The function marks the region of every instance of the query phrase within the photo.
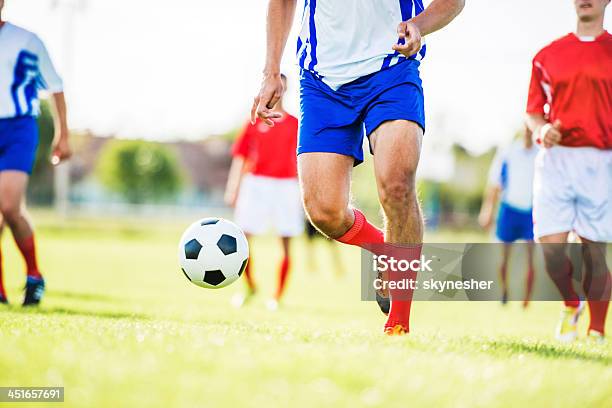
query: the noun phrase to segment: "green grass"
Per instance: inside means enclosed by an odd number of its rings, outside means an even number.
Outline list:
[[[280,254],[276,240],[262,237],[253,246],[255,274],[261,285],[260,296],[240,311],[229,307],[229,298],[242,288],[242,281],[219,291],[204,290],[186,282],[176,265],[176,244],[184,222],[166,223],[111,222],[79,220],[60,223],[51,217],[42,217],[38,235],[40,258],[48,283],[47,297],[39,310],[23,310],[17,306],[23,283],[23,265],[8,234],[3,239],[5,278],[13,306],[0,308],[0,386],[65,386],[65,406],[94,407],[244,406],[341,407],[370,406],[488,407],[497,406],[612,406],[612,343],[596,346],[583,339],[571,345],[559,345],[551,338],[560,307],[556,302],[535,303],[526,312],[516,303],[503,308],[496,303],[418,302],[413,307],[412,334],[402,338],[385,338],[380,330],[384,320],[373,303],[359,301],[358,251],[352,248],[341,249],[347,272],[339,277],[323,266],[332,262],[322,241],[316,247],[317,267],[309,267],[303,241],[294,242],[295,262],[284,305],[276,314],[266,311],[264,304],[275,283],[275,262]],[[429,237],[437,241],[477,239],[479,235],[450,233]]]

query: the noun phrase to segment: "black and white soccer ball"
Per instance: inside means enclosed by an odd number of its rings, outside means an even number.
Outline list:
[[[194,223],[188,227],[181,237],[178,250],[179,262],[183,273],[188,280],[201,287],[214,289],[227,286],[239,278],[244,271],[249,259],[249,249],[247,240],[242,230],[235,224],[227,220],[219,218],[205,218]]]

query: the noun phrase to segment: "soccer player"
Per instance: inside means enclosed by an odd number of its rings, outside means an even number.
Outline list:
[[[71,153],[68,141],[68,132],[65,101],[62,89],[62,82],[55,69],[43,43],[36,35],[22,28],[2,20],[2,10],[5,0],[0,0],[0,211],[5,224],[10,228],[17,246],[24,257],[27,269],[27,276],[23,306],[36,305],[41,301],[45,284],[37,263],[34,234],[32,225],[25,209],[25,194],[29,176],[33,167],[38,141],[38,133],[36,117],[39,113],[38,90],[45,90],[52,94],[54,102],[55,136],[51,160],[56,164],[70,157]],[[8,303],[2,281],[1,251],[0,253],[0,303]]]
[[[233,149],[233,159],[226,191],[226,202],[235,208],[235,220],[249,238],[254,235],[259,235],[268,231],[269,227],[273,227],[280,236],[283,250],[283,257],[279,267],[277,288],[273,298],[266,303],[270,310],[276,310],[284,290],[290,267],[290,246],[291,238],[301,234],[303,230],[303,213],[297,177],[297,161],[295,155],[297,143],[298,122],[296,118],[284,111],[281,97],[274,109],[273,127],[266,126],[261,120],[248,124],[235,143]],[[256,292],[256,287],[252,272],[252,257],[244,272],[248,288],[246,296],[238,296],[233,299],[234,306],[240,306]],[[286,77],[282,75],[283,90],[286,88]]]
[[[489,174],[489,180],[479,217],[479,223],[485,229],[489,229],[494,221],[494,211],[500,201],[497,219],[496,238],[503,243],[502,263],[500,269],[502,288],[502,304],[507,303],[508,297],[507,269],[513,243],[518,240],[524,240],[528,242],[527,249],[527,270],[526,291],[523,306],[527,308],[531,295],[534,277],[533,256],[533,239],[532,202],[534,163],[538,148],[534,146],[532,139],[532,133],[527,127],[521,140],[516,140],[508,147],[498,151],[493,161]]]
[[[425,125],[423,91],[418,67],[426,52],[423,37],[446,26],[459,14],[464,5],[464,0],[435,0],[425,9],[421,0],[304,0],[302,26],[297,43],[297,56],[300,69],[301,118],[298,148],[298,168],[305,209],[310,220],[324,235],[347,244],[368,248],[377,243],[410,244],[420,252],[423,234],[423,221],[415,189],[415,177]],[[253,103],[252,121],[257,117],[271,127],[280,114],[272,110],[284,91],[279,69],[284,48],[292,23],[297,0],[270,0],[267,15],[267,53],[261,88]],[[362,144],[365,132],[372,152],[379,195],[385,217],[384,232],[368,222],[362,212],[349,206],[351,169],[363,161]],[[384,329],[387,334],[403,334],[409,331],[411,297],[392,300],[391,309]]]
[[[578,20],[576,32],[566,35],[542,49],[534,58],[527,110],[529,127],[533,130],[535,139],[545,147],[540,151],[536,160],[534,184],[534,211],[535,237],[542,243],[547,271],[563,296],[566,305],[555,335],[561,341],[573,341],[577,336],[576,323],[584,307],[571,283],[572,265],[566,254],[566,243],[571,230],[581,238],[585,272],[583,284],[590,312],[588,336],[602,341],[612,282],[605,257],[607,243],[612,241],[612,75],[612,37],[603,27],[605,11],[611,0],[574,0]]]

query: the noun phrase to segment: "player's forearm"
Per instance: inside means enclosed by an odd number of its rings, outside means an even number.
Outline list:
[[[293,21],[296,4],[296,0],[270,0],[268,5],[267,22],[267,45],[266,62],[264,70],[264,74],[275,75],[280,74],[280,66],[283,53]]]
[[[495,186],[489,186],[486,190],[483,202],[482,209],[483,211],[492,213],[497,205],[499,197],[499,187]]]
[[[226,186],[226,197],[233,196],[237,195],[244,172],[245,162],[242,157],[235,157],[232,162],[230,169]]]
[[[526,119],[526,123],[529,129],[535,134],[541,129],[541,127],[547,124],[548,122],[543,115],[539,114],[528,114]]]
[[[465,0],[433,0],[431,3],[422,13],[410,20],[412,22],[419,28],[420,33],[424,36],[439,30],[449,24],[463,9],[465,4]]]
[[[63,137],[67,138],[69,133],[68,131],[67,116],[67,111],[64,93],[63,92],[53,93],[53,98],[54,114],[53,114],[56,133],[59,137]]]
[[[542,138],[541,137],[542,128],[549,123],[545,118],[544,115],[538,114],[528,114],[526,119],[526,123],[529,129],[532,131],[534,142],[538,142],[536,141]]]

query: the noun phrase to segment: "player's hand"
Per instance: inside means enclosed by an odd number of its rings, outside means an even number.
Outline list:
[[[561,131],[562,125],[561,121],[557,119],[552,125],[550,124],[545,125],[540,129],[541,135],[541,140],[544,147],[547,148],[553,147],[555,145],[559,144],[562,138],[562,134]]]
[[[393,45],[392,49],[407,57],[414,55],[421,49],[422,39],[419,28],[413,23],[409,21],[402,22],[398,25],[397,30],[400,41],[403,40],[403,44],[397,44]]]
[[[478,218],[478,222],[481,227],[485,230],[487,231],[491,228],[493,221],[493,215],[491,211],[481,211]]]
[[[251,111],[251,123],[254,124],[258,116],[268,126],[274,126],[274,121],[271,119],[280,119],[283,113],[275,112],[272,110],[276,104],[281,98],[284,92],[282,80],[280,74],[264,74],[260,91],[258,95],[254,99]]]
[[[57,165],[64,161],[68,159],[72,156],[72,151],[68,141],[68,131],[62,131],[55,139],[54,143],[52,147],[51,162],[53,165]]]

